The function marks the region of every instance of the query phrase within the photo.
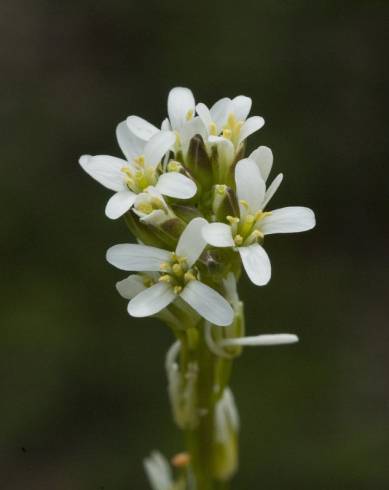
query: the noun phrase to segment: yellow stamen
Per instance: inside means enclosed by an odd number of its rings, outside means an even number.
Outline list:
[[[217,134],[217,127],[215,123],[213,121],[211,124],[210,122],[209,129],[210,135],[216,136]]]
[[[182,276],[184,272],[182,266],[179,264],[177,263],[172,266],[173,273],[177,275],[178,276]]]
[[[140,166],[144,166],[145,160],[144,155],[141,155],[137,157],[134,160],[134,162]]]
[[[160,265],[160,270],[163,272],[170,272],[171,270],[171,264],[167,262],[162,262]]]
[[[245,200],[239,200],[239,203],[247,210],[249,209],[249,205],[247,201]]]
[[[177,172],[181,170],[182,168],[182,166],[180,162],[173,160],[172,160],[168,163],[167,168],[168,171],[173,171]]]
[[[184,274],[184,278],[185,282],[190,282],[188,281],[196,280],[196,276],[191,272],[189,271]]]
[[[228,222],[232,225],[233,224],[238,224],[240,220],[239,218],[232,216],[227,216],[226,218]]]
[[[261,220],[267,216],[270,216],[272,213],[270,211],[266,211],[264,212],[260,210],[256,212],[255,217],[256,221],[260,221]]]
[[[151,204],[146,202],[142,203],[141,203],[136,206],[136,209],[143,213],[148,214],[150,214],[153,210],[153,208]]]
[[[227,139],[231,139],[232,135],[232,133],[231,129],[227,128],[226,128],[224,129],[223,130],[223,137]]]
[[[161,282],[170,283],[171,281],[172,280],[170,275],[166,274],[165,274],[163,275],[159,278],[160,283]]]
[[[188,121],[192,119],[193,117],[193,113],[194,115],[193,109],[192,109],[188,110],[188,111],[186,115],[186,120]]]
[[[241,245],[243,242],[243,237],[239,234],[234,237],[234,241],[237,246]]]
[[[173,289],[175,294],[179,294],[182,290],[182,287],[180,286],[174,286],[174,288]]]

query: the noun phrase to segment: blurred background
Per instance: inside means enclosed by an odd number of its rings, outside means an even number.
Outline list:
[[[172,423],[165,388],[164,355],[172,340],[169,330],[156,321],[131,319],[126,312],[126,302],[115,292],[114,283],[124,275],[107,264],[104,258],[107,246],[130,239],[123,222],[106,220],[103,210],[109,193],[80,170],[77,161],[81,153],[120,155],[114,134],[116,123],[135,113],[157,124],[165,117],[167,92],[176,84],[191,87],[197,100],[209,104],[222,97],[246,94],[253,98],[253,113],[264,116],[267,125],[250,139],[251,149],[263,143],[272,147],[275,157],[274,172],[284,171],[285,180],[272,206],[307,205],[317,212],[318,228],[305,234],[268,237],[267,247],[273,262],[273,279],[266,288],[255,288],[243,280],[240,295],[245,299],[249,333],[288,332],[300,335],[299,345],[246,350],[236,364],[232,382],[242,419],[240,472],[234,482],[234,489],[299,490],[379,490],[389,488],[389,443],[388,218],[387,115],[384,110],[388,69],[385,24],[389,14],[388,1],[272,0],[229,2],[206,2],[109,0],[52,1],[2,0],[0,20],[1,102],[2,221],[0,307],[0,490],[148,490],[141,461],[155,447],[169,456],[182,449],[180,434]]]

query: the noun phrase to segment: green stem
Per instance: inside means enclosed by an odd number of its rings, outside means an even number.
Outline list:
[[[189,451],[191,458],[191,466],[195,478],[196,484],[195,490],[228,490],[229,486],[228,482],[222,482],[217,480],[213,477],[214,471],[214,464],[216,456],[215,452],[217,449],[214,442],[215,438],[215,405],[217,401],[217,396],[221,393],[216,393],[215,386],[220,384],[220,373],[218,369],[218,359],[214,354],[210,352],[205,342],[203,332],[200,332],[199,339],[194,355],[198,364],[197,397],[197,409],[200,414],[198,426],[193,430],[187,431],[187,442]],[[229,377],[229,369],[225,376]]]

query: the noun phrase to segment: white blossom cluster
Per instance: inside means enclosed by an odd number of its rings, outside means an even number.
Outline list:
[[[265,124],[261,116],[249,116],[252,102],[249,97],[222,98],[209,109],[203,102],[196,104],[192,92],[188,88],[176,87],[169,92],[167,107],[168,116],[158,127],[135,115],[131,115],[117,126],[116,136],[124,158],[102,155],[83,155],[79,160],[81,167],[98,182],[113,192],[104,210],[109,219],[123,218],[138,243],[116,244],[107,250],[107,261],[119,269],[132,273],[116,284],[117,290],[128,301],[128,313],[135,317],[156,316],[171,328],[177,339],[165,356],[169,395],[175,422],[182,430],[195,434],[205,417],[212,417],[213,431],[209,458],[212,477],[219,481],[228,481],[236,471],[238,464],[238,443],[239,419],[233,396],[228,384],[231,360],[246,346],[262,346],[292,343],[298,340],[296,336],[289,334],[245,336],[243,305],[238,296],[237,284],[243,268],[251,281],[258,286],[266,285],[271,277],[271,262],[264,247],[266,235],[306,231],[316,226],[314,213],[306,207],[286,207],[274,210],[268,209],[269,202],[281,184],[284,175],[279,174],[268,184],[273,162],[272,150],[262,145],[246,156],[246,139]],[[202,472],[198,454],[193,449],[194,459],[192,467],[190,450],[172,464],[182,470],[176,480],[168,462],[159,452],[153,452],[144,463],[153,490],[182,490],[195,487],[196,469]]]
[[[239,278],[241,263],[252,283],[261,286],[267,284],[271,276],[271,263],[263,245],[265,236],[270,234],[301,232],[315,227],[314,213],[306,207],[286,207],[268,211],[268,204],[281,183],[283,176],[278,174],[271,183],[267,184],[273,162],[272,150],[262,145],[244,158],[247,137],[264,126],[264,119],[259,116],[249,116],[252,102],[249,97],[222,98],[209,109],[203,102],[196,105],[192,92],[186,88],[177,87],[171,90],[168,97],[168,117],[158,127],[135,115],[131,115],[117,126],[116,136],[124,158],[102,155],[84,155],[78,160],[83,169],[96,180],[114,193],[107,202],[105,213],[112,220],[123,216],[139,243],[115,245],[107,251],[107,261],[121,270],[135,272],[117,284],[118,293],[129,300],[128,313],[134,317],[159,316],[167,323],[176,324],[191,315],[219,326],[228,326],[234,321],[234,306],[228,297],[227,282]],[[251,344],[240,339],[241,345]]]

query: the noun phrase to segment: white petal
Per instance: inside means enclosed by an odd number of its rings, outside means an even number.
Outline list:
[[[171,131],[172,128],[171,127],[170,122],[168,118],[166,118],[162,121],[161,126],[161,130],[164,131]]]
[[[141,292],[130,301],[128,305],[128,312],[131,316],[138,317],[144,317],[154,315],[166,307],[174,300],[176,296],[170,284],[163,282],[158,282],[158,283]]]
[[[232,101],[232,109],[235,116],[238,121],[245,121],[251,109],[252,103],[252,101],[250,97],[240,95],[242,96],[240,96],[235,97]]]
[[[226,326],[231,324],[234,314],[231,306],[218,292],[197,280],[193,280],[188,283],[180,295],[187,303],[203,317],[210,322],[219,326]]]
[[[298,336],[291,334],[267,334],[265,335],[251,336],[245,337],[226,339],[220,341],[218,345],[227,346],[269,346],[276,345],[289,344],[298,342]]]
[[[283,174],[281,173],[282,174],[278,174],[266,191],[263,203],[262,204],[261,209],[264,209],[278,189],[283,179]]]
[[[146,289],[146,287],[144,284],[144,279],[140,275],[136,274],[132,274],[126,278],[116,283],[116,288],[119,293],[123,298],[127,299],[131,299],[135,296],[142,291]]]
[[[251,281],[255,284],[259,286],[267,284],[271,277],[271,266],[269,258],[265,250],[258,244],[253,244],[247,247],[239,247],[238,251],[240,254],[244,268]]]
[[[208,222],[203,218],[199,217],[191,220],[181,235],[176,248],[176,254],[180,256],[186,257],[189,268],[195,263],[203,251],[206,245],[206,242],[203,237],[201,231],[204,226]]]
[[[80,157],[79,162],[84,171],[101,184],[109,189],[117,192],[125,189],[124,175],[121,169],[128,164],[127,162],[121,159],[115,157],[103,155],[92,156],[88,155],[84,155]]]
[[[265,235],[277,233],[289,233],[300,232],[312,229],[315,225],[315,215],[311,209],[304,207],[285,207],[272,211],[270,215],[265,217],[260,224],[260,229]]]
[[[239,200],[243,200],[247,202],[249,206],[249,212],[255,213],[256,211],[260,210],[264,199],[266,187],[258,168],[255,162],[249,159],[243,159],[238,162],[235,169],[235,179],[237,190],[237,195]]]
[[[204,225],[202,229],[202,234],[207,243],[215,247],[229,247],[235,245],[232,237],[231,230],[230,226],[226,224],[222,223],[212,223]]]
[[[168,251],[150,246],[135,244],[119,244],[109,248],[106,255],[107,261],[114,266],[122,270],[131,271],[160,271],[160,264],[170,260],[171,255]]]
[[[160,225],[167,220],[167,213],[160,209],[155,210],[148,214],[142,214],[138,211],[134,209],[134,212],[140,217],[140,221],[154,226],[158,226]]]
[[[224,98],[219,100],[214,104],[210,110],[211,118],[216,125],[219,133],[223,127],[227,123],[227,119],[232,107],[231,103],[231,99],[227,98]]]
[[[273,163],[273,154],[270,148],[265,146],[261,146],[253,151],[248,158],[255,161],[261,173],[263,180],[266,182],[270,173]]]
[[[243,141],[249,136],[258,130],[263,126],[265,122],[263,118],[259,116],[253,116],[249,118],[248,118],[241,128],[238,143],[238,145]]]
[[[138,116],[132,115],[127,118],[126,122],[129,129],[133,134],[139,138],[144,141],[148,141],[153,135],[158,133],[159,129],[155,126],[144,119]]]
[[[180,130],[181,143],[184,154],[186,154],[191,140],[194,136],[198,134],[202,137],[205,142],[207,137],[208,132],[204,124],[203,120],[199,117],[195,117],[186,123]]]
[[[162,194],[170,197],[182,199],[188,199],[192,197],[196,194],[197,190],[196,185],[193,180],[178,172],[168,172],[160,176],[156,185],[156,189]]]
[[[146,163],[154,168],[158,165],[162,158],[175,142],[176,138],[175,134],[173,132],[165,131],[160,131],[151,138],[147,143],[145,147],[144,154]]]
[[[209,109],[205,104],[201,103],[198,103],[196,107],[196,111],[200,119],[201,119],[207,130],[209,132],[210,125],[213,123],[212,117]]]
[[[195,111],[195,102],[192,91],[188,89],[181,87],[176,87],[170,91],[168,98],[168,113],[171,125],[173,129],[178,129],[188,120],[188,116],[191,115],[193,116]]]
[[[134,203],[137,195],[129,190],[123,190],[113,195],[108,201],[105,209],[105,213],[108,218],[113,219],[117,219],[129,210]]]
[[[145,142],[130,131],[125,120],[124,122],[119,123],[116,129],[116,135],[118,142],[119,146],[124,154],[128,161],[131,161],[144,153]]]
[[[215,136],[211,135],[208,139],[209,143],[217,145],[217,149],[218,155],[220,162],[224,162],[226,164],[232,164],[235,154],[235,149],[233,143],[228,139],[224,137],[220,136]]]

